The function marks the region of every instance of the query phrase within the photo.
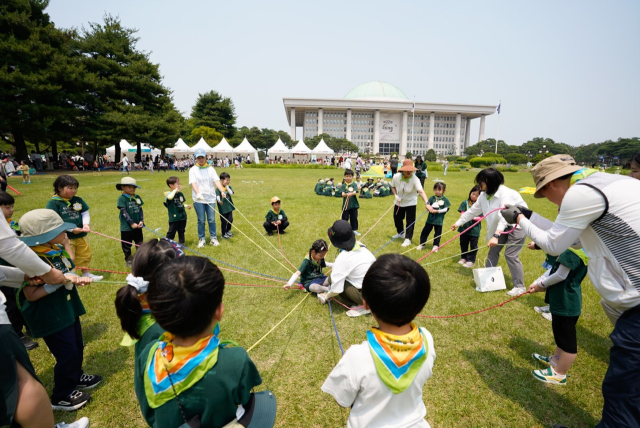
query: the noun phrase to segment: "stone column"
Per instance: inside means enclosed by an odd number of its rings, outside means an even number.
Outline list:
[[[401,159],[406,156],[407,148],[407,139],[408,119],[408,115],[407,111],[403,111],[402,118],[401,139],[399,149],[398,158]]]
[[[466,120],[465,133],[464,142],[464,146],[465,150],[469,145],[470,139],[470,128],[471,120],[472,119],[468,118]]]
[[[352,118],[352,113],[351,109],[347,109],[347,116],[346,139],[350,141],[352,141],[352,123],[351,116]]]
[[[319,108],[318,111],[318,135],[322,134],[323,132],[323,112],[322,108]]]
[[[485,130],[485,115],[481,116],[479,131],[479,133],[478,142],[482,141],[486,138],[484,136]]]
[[[290,135],[293,141],[296,141],[296,115],[295,108],[291,108],[290,117],[291,124],[291,128]],[[304,120],[303,122],[303,127],[304,125]]]
[[[375,110],[374,115],[374,128],[373,149],[373,154],[379,153],[380,149],[379,148],[379,136],[380,116],[380,112],[379,110]]]
[[[429,128],[428,145],[428,149],[434,149],[434,136],[435,118],[435,114],[433,111],[430,115],[430,124]]]
[[[454,136],[454,140],[455,148],[454,152],[456,155],[460,155],[460,141],[461,119],[461,114],[457,112],[456,117]]]

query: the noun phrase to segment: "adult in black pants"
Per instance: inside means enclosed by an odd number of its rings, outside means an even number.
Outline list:
[[[417,197],[419,193],[425,204],[425,209],[428,204],[428,200],[417,176],[413,173],[418,169],[413,166],[413,162],[409,159],[404,159],[402,166],[392,178],[391,189],[395,196],[394,221],[397,233],[393,238],[404,238],[403,246],[410,246],[412,240],[416,215]],[[405,232],[404,220],[406,216],[406,230]]]
[[[8,182],[7,181],[6,163],[9,161],[9,156],[5,154],[0,162],[0,189],[4,192],[6,191]]]
[[[391,159],[389,163],[392,174],[392,176],[396,174],[398,169],[398,165],[399,161],[398,160],[397,155],[394,154]]]

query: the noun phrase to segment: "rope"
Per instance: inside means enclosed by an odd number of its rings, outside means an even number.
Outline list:
[[[330,301],[326,302],[328,303],[330,313],[334,329],[339,346],[342,355],[344,355],[344,351],[337,328],[334,317],[332,309],[331,302]]]
[[[424,247],[425,246],[430,242],[434,241],[439,238],[453,231],[450,230],[440,234],[439,236],[435,236],[431,239],[426,241],[425,243],[421,243],[420,245]],[[411,251],[416,250],[418,249],[417,245],[416,247],[413,247],[406,251],[400,254],[402,254],[402,255],[406,254]]]
[[[390,206],[380,218],[374,224],[365,234],[360,237],[360,240],[363,240],[366,235],[382,220],[395,205],[395,202],[394,204]]]
[[[427,211],[425,211],[417,218],[411,224],[407,225],[407,227],[400,233],[405,233],[407,229],[413,225],[423,216],[427,213],[429,212]],[[388,245],[395,240],[395,238],[391,238],[388,242],[374,252],[373,253],[374,255],[380,251]]]
[[[293,309],[281,320],[274,326],[264,335],[255,343],[249,348],[248,347],[247,352],[249,352],[253,349],[260,343],[284,321],[304,302],[306,298],[308,298],[311,293],[307,293]]]
[[[141,246],[132,242],[130,242],[124,241],[114,237],[91,230],[88,232],[91,233],[101,236],[117,241],[128,244],[133,245],[137,247]]]
[[[279,225],[276,225],[278,237],[278,241],[280,249],[280,252],[282,256],[292,267],[294,269],[297,271],[297,269],[286,257],[283,251],[283,248],[281,242],[281,234],[279,229]]]
[[[447,257],[428,263],[422,264],[422,266],[426,266],[440,262],[448,259],[460,257],[461,256],[470,253],[474,251],[478,251],[490,248],[491,247],[484,246],[480,247],[475,250],[471,250],[457,254],[453,256]],[[526,246],[529,244],[497,244],[497,246]]]

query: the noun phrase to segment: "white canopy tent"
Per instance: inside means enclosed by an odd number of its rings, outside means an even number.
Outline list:
[[[172,155],[176,158],[181,158],[188,155],[190,152],[190,147],[181,139],[183,138],[179,138],[179,139],[176,143],[173,148],[169,148],[165,150],[167,153]]]
[[[201,138],[196,145],[195,145],[189,149],[189,153],[191,154],[195,153],[195,150],[200,148],[204,149],[206,154],[208,155],[212,153],[212,149],[211,148],[202,137]]]
[[[216,146],[215,146],[211,148],[212,153],[218,154],[231,155],[233,152],[233,147],[228,143],[224,137],[223,138]]]
[[[318,144],[311,152],[313,154],[321,156],[330,156],[335,154],[335,152],[327,146],[327,145],[322,138],[321,140]]]
[[[141,154],[144,158],[145,156],[150,155],[153,159],[156,156],[161,154],[161,150],[159,149],[153,148],[150,146],[146,144],[141,144]],[[131,155],[135,160],[135,156],[137,152],[137,146],[133,146],[128,149],[128,156]]]
[[[297,155],[298,157],[311,158],[311,152],[312,154],[311,148],[310,150],[303,141],[304,140],[300,140],[291,150],[292,155],[292,159],[295,159]]]
[[[131,154],[127,151],[134,146],[131,146],[124,138],[118,143],[121,150],[121,154],[126,154],[129,159],[133,160],[135,153]],[[117,163],[121,161],[121,159],[115,159],[115,145],[111,146],[106,149],[106,155],[111,159],[109,160],[114,161]]]
[[[290,155],[291,151],[289,148],[288,149],[279,137],[278,140],[272,147],[268,149],[268,154],[270,158],[273,158],[284,155]]]
[[[238,146],[233,149],[233,153],[236,154],[249,154],[254,156],[254,161],[256,164],[259,163],[259,159],[258,152],[248,141],[246,137],[245,137],[239,146]]]

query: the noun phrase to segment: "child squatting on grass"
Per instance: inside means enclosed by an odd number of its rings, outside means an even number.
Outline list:
[[[281,208],[281,200],[276,195],[271,199],[271,203],[272,209],[265,215],[266,221],[262,224],[265,230],[269,236],[273,235],[274,230],[280,234],[286,233],[285,230],[289,225],[288,219],[285,212]]]
[[[184,426],[221,427],[238,419],[242,426],[248,426],[252,418],[262,421],[261,425],[254,421],[255,426],[272,427],[275,420],[276,408],[275,397],[268,392],[252,394],[251,389],[263,383],[259,373],[245,350],[239,347],[226,347],[230,342],[222,342],[219,337],[220,325],[225,309],[222,301],[225,283],[224,277],[218,267],[205,258],[186,256],[167,261],[161,265],[153,276],[147,292],[147,300],[153,317],[166,332],[156,341],[150,342],[136,359],[135,392],[140,404],[142,414],[148,425],[155,428]]]
[[[142,206],[144,203],[141,197],[135,194],[136,188],[141,188],[136,183],[135,179],[128,177],[121,178],[121,183],[116,184],[116,189],[123,191],[117,202],[117,207],[119,211],[120,228],[122,241],[127,241],[121,243],[127,267],[131,267],[132,262],[131,253],[132,242],[138,245],[142,244],[143,240],[143,235],[142,228],[144,224],[144,216]]]
[[[302,262],[298,270],[293,274],[289,280],[283,287],[286,291],[291,288],[299,276],[300,282],[307,292],[322,293],[329,291],[329,282],[328,277],[323,274],[322,269],[325,267],[330,267],[334,264],[325,261],[325,257],[328,251],[328,246],[325,240],[319,239],[314,242],[307,256]]]
[[[422,392],[425,383],[432,375],[433,364],[436,356],[432,336],[426,329],[418,327],[413,321],[427,303],[430,292],[430,281],[427,272],[413,260],[399,254],[384,254],[370,267],[363,281],[362,290],[363,306],[370,311],[378,326],[368,329],[366,341],[350,347],[322,385],[322,390],[332,396],[341,407],[351,408],[348,423],[349,428],[371,428],[396,426],[429,428]]]

